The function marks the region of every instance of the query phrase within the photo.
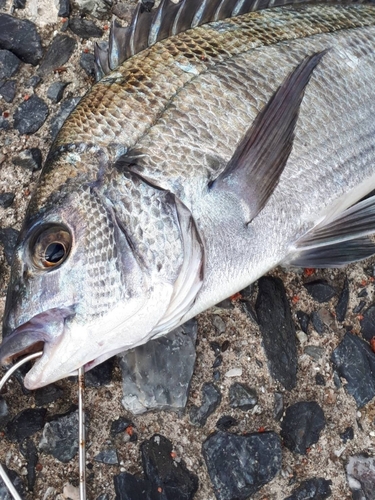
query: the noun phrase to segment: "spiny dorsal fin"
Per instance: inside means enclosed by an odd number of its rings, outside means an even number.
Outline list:
[[[159,41],[203,24],[244,14],[253,11],[290,4],[311,3],[317,3],[319,0],[180,0],[177,4],[170,0],[161,0],[158,7],[149,11],[140,1],[136,8],[130,25],[124,29],[115,19],[112,23],[109,43],[101,42],[95,46],[96,75],[97,80],[115,69],[127,59]],[[320,0],[326,3],[331,0]]]

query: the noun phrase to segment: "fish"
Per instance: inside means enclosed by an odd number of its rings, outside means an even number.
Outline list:
[[[25,387],[33,390],[68,376],[84,365],[86,371],[112,356],[163,335],[248,285],[278,265],[305,267],[339,267],[375,254],[371,236],[375,231],[375,85],[375,8],[374,4],[294,2],[287,5],[283,0],[164,0],[150,12],[140,3],[128,28],[113,22],[109,43],[100,42],[95,49],[98,82],[84,96],[62,126],[50,150],[28,208],[14,254],[6,301],[0,359],[4,367],[25,353],[44,350],[25,377]]]

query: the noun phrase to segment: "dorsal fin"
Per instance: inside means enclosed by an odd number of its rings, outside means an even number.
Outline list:
[[[318,3],[319,0],[181,0],[176,4],[171,0],[161,0],[158,7],[150,11],[140,2],[135,9],[132,20],[129,26],[124,28],[115,19],[112,23],[109,43],[101,42],[95,46],[96,76],[98,80],[111,71],[115,69],[127,59],[159,41],[187,30],[210,22],[217,21],[251,12],[289,4]],[[320,3],[327,3],[332,0],[320,0]]]

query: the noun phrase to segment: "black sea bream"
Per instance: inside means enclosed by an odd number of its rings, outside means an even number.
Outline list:
[[[114,354],[166,333],[193,316],[248,285],[278,264],[314,267],[338,266],[375,254],[375,245],[366,237],[375,231],[374,197],[366,197],[375,187],[375,6],[368,4],[302,4],[281,7],[251,0],[185,0],[179,3],[163,2],[157,11],[145,12],[139,7],[129,29],[114,25],[109,47],[99,46],[96,55],[101,79],[83,98],[63,126],[52,147],[27,213],[14,257],[4,319],[4,339],[0,352],[3,365],[27,351],[43,348],[43,354],[25,377],[25,385],[31,390],[65,377],[82,365],[89,369]]]

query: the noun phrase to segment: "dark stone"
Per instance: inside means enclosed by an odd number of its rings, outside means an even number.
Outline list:
[[[349,297],[349,283],[347,278],[345,278],[344,285],[340,295],[335,309],[336,315],[336,319],[341,322],[344,321],[346,314],[348,305]]]
[[[13,0],[13,5],[14,9],[24,9],[26,5],[26,0]]]
[[[41,39],[37,31],[35,24],[28,20],[16,18],[7,14],[0,14],[0,49],[10,50],[12,52],[20,59],[24,62],[34,65],[37,65],[41,59],[43,54]]]
[[[363,298],[368,296],[368,292],[367,292],[366,288],[363,288],[357,295],[358,298]]]
[[[142,478],[137,477],[127,472],[123,472],[118,475],[114,477],[114,487],[116,496],[114,500],[153,500],[152,493],[152,487],[151,483],[146,480]]]
[[[281,424],[281,432],[280,434],[283,439],[285,446],[292,451],[303,455],[307,453],[307,449],[319,439],[320,433],[325,426],[325,419],[323,411],[317,402],[299,402],[287,408],[284,418]]]
[[[41,388],[35,391],[35,402],[37,406],[47,405],[53,402],[62,397],[64,392],[62,388],[54,384],[49,385]]]
[[[45,424],[42,437],[39,444],[39,448],[45,452],[52,455],[55,458],[64,463],[68,462],[76,455],[79,446],[78,439],[78,411],[77,411],[61,416],[52,421]]]
[[[237,425],[238,421],[234,418],[233,417],[228,415],[223,415],[225,416],[220,417],[216,424],[216,426],[219,430],[224,431],[225,431],[232,427]]]
[[[345,444],[348,440],[350,440],[354,439],[354,431],[352,427],[347,427],[344,432],[340,434],[340,437]]]
[[[327,385],[324,377],[321,373],[317,373],[315,377],[315,381],[316,385],[323,386]]]
[[[0,428],[2,431],[11,418],[10,413],[9,415],[9,410],[8,406],[6,402],[0,394]]]
[[[134,423],[128,419],[127,419],[123,417],[119,417],[118,419],[112,422],[110,432],[112,436],[116,436],[115,435],[123,432],[130,427],[134,428]]]
[[[353,308],[353,313],[356,314],[360,313],[365,306],[366,304],[366,302],[362,300],[358,305]]]
[[[13,101],[16,94],[16,88],[17,84],[16,80],[9,80],[4,83],[0,85],[0,96],[6,101],[4,102],[10,103]]]
[[[114,448],[108,448],[98,453],[94,458],[95,461],[106,464],[111,465],[118,465],[119,461],[118,460],[117,450]]]
[[[284,398],[282,393],[276,392],[275,391],[274,398],[274,418],[277,420],[281,420],[282,417],[284,412]]]
[[[69,20],[69,27],[72,32],[78,36],[85,39],[92,38],[100,38],[103,34],[103,30],[100,28],[92,21],[78,17],[74,17]]]
[[[55,138],[58,132],[66,119],[76,106],[81,98],[79,97],[75,97],[73,98],[65,99],[61,104],[60,109],[56,115],[55,115],[51,121],[51,134],[52,138]]]
[[[282,281],[278,278],[268,277],[264,277],[258,280],[258,286],[259,290],[256,302],[256,311],[263,340],[264,349],[266,353],[271,374],[277,380],[287,389],[290,390],[294,388],[296,384],[297,372],[297,359],[296,336],[295,327],[292,318],[290,308]]]
[[[9,120],[6,119],[0,116],[0,130],[8,130],[10,129],[10,125]]]
[[[0,194],[0,207],[5,209],[10,207],[14,201],[15,195],[16,194],[8,192],[6,193]]]
[[[252,283],[243,289],[239,292],[242,298],[242,299],[247,300],[251,299],[252,296],[254,291],[254,284]]]
[[[38,70],[38,73],[43,76],[47,75],[53,71],[57,68],[62,67],[69,59],[73,53],[76,46],[76,42],[73,38],[69,36],[64,34],[58,33],[52,41],[45,54]]]
[[[12,163],[15,165],[35,171],[41,169],[42,165],[42,154],[39,148],[33,148],[22,151],[18,156],[13,158]]]
[[[96,500],[110,500],[110,498],[109,494],[105,493],[100,495],[99,495]]]
[[[230,344],[231,343],[227,340],[226,340],[222,343],[221,347],[221,351],[224,352],[229,348]]]
[[[370,341],[375,335],[375,304],[373,304],[369,306],[369,307],[363,314],[363,318],[361,322],[361,332],[362,336],[365,340]]]
[[[326,351],[324,347],[316,346],[309,345],[304,348],[304,353],[308,355],[316,361],[319,361]]]
[[[296,315],[300,325],[302,331],[307,334],[308,330],[308,326],[310,321],[310,318],[308,314],[303,311],[300,310],[296,312]]]
[[[245,301],[244,303],[243,301],[242,308],[243,310],[248,317],[254,324],[258,325],[258,319],[255,311],[254,310],[252,305],[247,301]]]
[[[29,135],[34,133],[44,124],[49,112],[48,107],[43,100],[34,94],[27,100],[22,102],[17,108],[14,114],[14,128],[18,130],[21,134],[25,134]]]
[[[203,444],[203,454],[213,486],[217,500],[246,500],[263,486],[273,479],[281,469],[282,451],[279,437],[273,432],[256,433],[245,435],[235,435],[218,431],[209,436]]]
[[[0,244],[3,245],[5,257],[10,266],[12,262],[13,255],[18,237],[19,231],[12,228],[0,228]]]
[[[17,415],[7,424],[5,429],[5,433],[7,437],[10,441],[15,441],[20,442],[34,434],[36,432],[43,428],[45,422],[46,410],[43,408],[39,408],[37,409],[26,409],[22,411]]]
[[[13,76],[18,70],[21,63],[20,59],[15,55],[11,52],[7,50],[0,50],[0,85],[1,81],[9,78]]]
[[[56,103],[60,102],[63,96],[64,91],[67,85],[69,85],[69,82],[63,82],[57,81],[59,82],[54,82],[48,89],[47,93],[47,97],[53,101],[55,103]]]
[[[307,291],[313,298],[315,300],[321,303],[327,302],[336,295],[336,290],[330,285],[329,285],[327,281],[322,279],[318,279],[304,284]]]
[[[216,331],[216,335],[220,335],[226,332],[226,325],[224,321],[219,315],[215,314],[212,317],[212,324],[214,327]]]
[[[216,356],[221,353],[221,347],[219,343],[219,342],[214,341],[209,343],[211,348],[214,352],[215,356]]]
[[[220,366],[221,366],[223,359],[222,355],[218,355],[215,359],[214,364],[213,362],[212,368],[216,368]]]
[[[36,447],[34,443],[31,439],[27,439],[22,442],[20,446],[20,450],[22,454],[25,458],[27,462],[27,475],[28,489],[33,492],[36,479],[36,473],[35,468],[38,462],[38,456]]]
[[[34,75],[26,82],[25,87],[35,88],[40,82],[41,84],[42,78],[38,75]]]
[[[233,309],[234,306],[233,305],[232,301],[228,298],[222,301],[218,303],[217,303],[215,307],[223,309],[227,309],[228,310]]]
[[[119,356],[122,373],[123,392],[124,396],[122,402],[125,408],[133,413],[143,413],[149,410],[157,410],[167,409],[182,410],[186,406],[196,354],[195,349],[197,330],[197,322],[194,318],[166,335],[123,353]]]
[[[114,356],[85,373],[85,385],[88,387],[98,387],[110,384],[112,380],[112,375],[114,367]]]
[[[59,0],[59,7],[58,16],[61,17],[65,17],[63,18],[69,17],[71,9],[70,2],[70,0]]]
[[[255,390],[245,385],[238,382],[234,382],[229,389],[229,405],[233,408],[239,408],[244,411],[252,409],[258,403],[258,398]]]
[[[221,402],[221,394],[219,390],[213,383],[204,383],[202,387],[202,405],[198,408],[197,406],[193,405],[190,410],[190,418],[191,422],[195,425],[201,426],[205,425],[207,419],[215,410]]]
[[[325,326],[321,318],[320,317],[318,312],[314,311],[313,311],[311,315],[311,318],[313,326],[316,332],[320,335],[322,335],[323,334],[325,330]]]
[[[15,471],[8,469],[3,463],[3,467],[5,472],[19,494],[20,494],[21,498],[25,498],[26,492],[22,481]],[[3,482],[0,477],[0,496],[1,500],[13,500],[13,496]]]
[[[350,457],[346,467],[347,476],[350,479],[348,484],[353,485],[353,479],[359,483],[361,487],[360,490],[362,494],[359,498],[369,500],[374,500],[375,468],[375,457],[371,456],[358,455]],[[356,489],[354,486],[353,493],[355,493]]]
[[[291,495],[284,500],[323,500],[331,496],[331,487],[332,481],[321,478],[313,478],[304,481],[295,489],[293,491]]]
[[[371,400],[375,395],[375,355],[368,344],[363,340],[356,336],[350,333],[346,333],[342,341],[339,345],[333,352],[331,358],[339,375],[347,380],[345,388],[349,394],[353,396],[358,407],[361,408]]]
[[[95,64],[95,58],[94,54],[90,53],[85,53],[84,51],[81,55],[79,65],[80,63],[81,68],[86,72],[89,77],[95,78],[96,67]]]
[[[218,370],[214,370],[213,375],[213,379],[216,381],[220,380],[221,376],[220,371]]]

